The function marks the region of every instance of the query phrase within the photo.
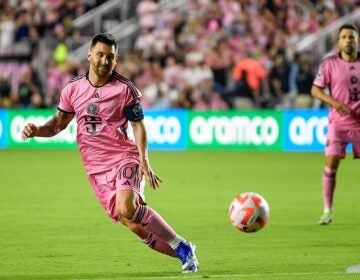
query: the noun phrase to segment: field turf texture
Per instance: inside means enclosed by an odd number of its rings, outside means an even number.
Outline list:
[[[348,267],[360,264],[360,182],[359,161],[353,160],[350,154],[341,163],[337,178],[338,183],[335,198],[335,215],[333,223],[328,226],[316,225],[322,211],[321,180],[324,159],[322,153],[296,153],[248,151],[222,151],[150,152],[151,166],[163,180],[162,186],[156,191],[146,187],[147,204],[159,212],[177,232],[195,243],[198,248],[197,253],[201,266],[199,274],[181,275],[179,261],[162,255],[146,247],[122,225],[113,224],[97,201],[88,182],[77,150],[20,150],[0,150],[0,279],[174,279],[360,279],[360,273],[345,273]],[[259,232],[246,234],[238,231],[230,224],[228,217],[228,205],[239,192],[254,191],[265,197],[271,208],[269,224]]]

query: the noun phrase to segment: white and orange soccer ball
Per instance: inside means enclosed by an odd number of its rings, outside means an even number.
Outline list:
[[[229,209],[229,217],[232,225],[242,232],[250,233],[258,231],[264,227],[267,223],[269,218],[270,211],[269,206],[266,200],[260,195],[256,193],[252,192],[243,192],[245,193],[238,194],[235,199],[231,203]]]

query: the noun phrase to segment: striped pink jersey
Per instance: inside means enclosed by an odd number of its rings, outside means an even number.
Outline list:
[[[84,74],[74,78],[65,86],[61,93],[58,109],[67,112],[76,114],[77,128],[77,142],[84,166],[88,174],[92,174],[111,169],[123,159],[129,157],[138,157],[138,152],[135,143],[127,137],[126,132],[128,121],[125,115],[124,108],[133,104],[141,97],[141,94],[131,82],[117,72],[113,72],[111,79],[105,85],[98,87],[93,86],[88,79],[88,74]]]
[[[317,74],[314,80],[313,84],[321,88],[329,87],[330,95],[334,98],[346,104],[353,112],[347,116],[341,116],[330,106],[329,118],[329,122],[333,122],[334,124],[339,125],[339,128],[348,129],[360,129],[360,112],[354,113],[360,109],[360,53],[355,61],[349,62],[342,59],[339,54],[332,55],[325,59],[320,66]]]

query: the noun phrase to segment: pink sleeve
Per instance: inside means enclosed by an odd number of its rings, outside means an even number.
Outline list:
[[[142,93],[130,82],[128,87],[127,90],[127,96],[125,104],[125,108],[126,107],[135,103],[137,101],[135,100],[140,100],[142,96]]]
[[[328,65],[327,61],[324,61],[319,67],[318,71],[314,80],[313,84],[321,88],[325,88],[329,83],[329,74]]]
[[[74,109],[71,103],[70,97],[71,93],[71,83],[68,83],[63,89],[61,92],[60,99],[58,107],[60,110],[71,113],[74,113]]]

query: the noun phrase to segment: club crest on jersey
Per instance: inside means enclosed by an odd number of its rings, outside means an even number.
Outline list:
[[[89,103],[87,106],[86,110],[87,114],[92,115],[96,115],[98,113],[99,109],[98,105],[94,103]]]
[[[351,82],[352,84],[356,84],[358,82],[358,78],[356,76],[352,76],[351,78]]]

